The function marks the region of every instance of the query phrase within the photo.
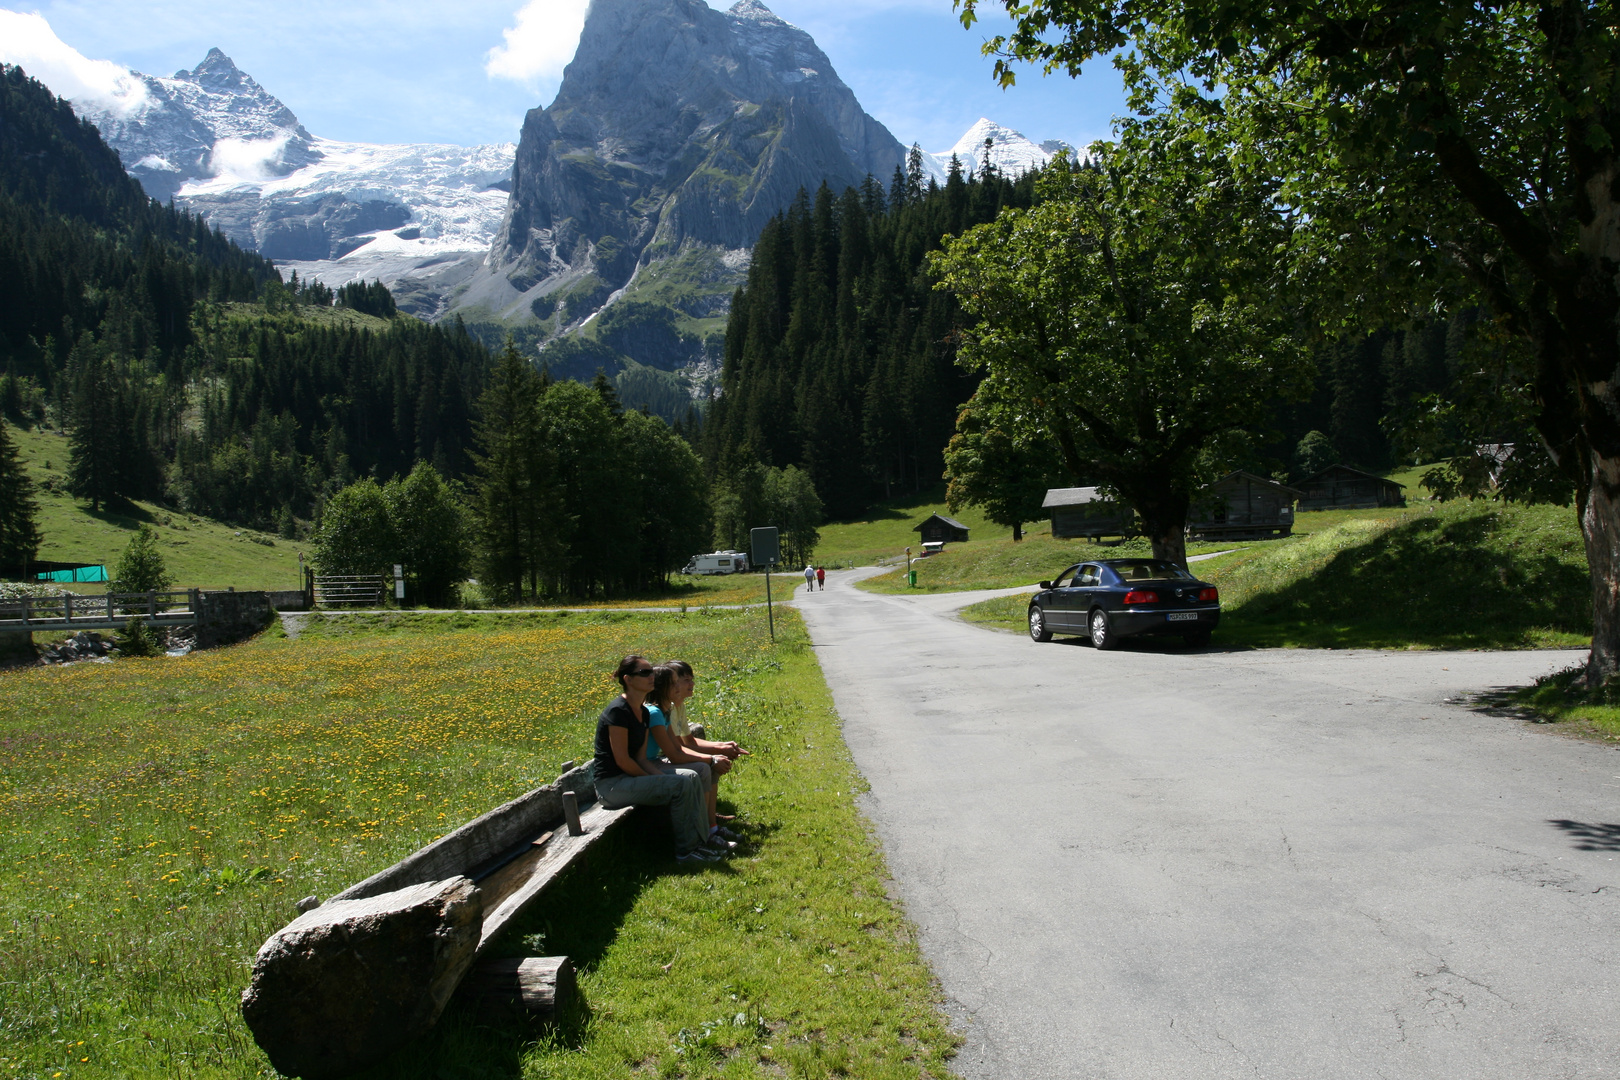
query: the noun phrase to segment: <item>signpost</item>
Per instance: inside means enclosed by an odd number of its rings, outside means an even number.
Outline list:
[[[405,585],[403,575],[403,566],[400,564],[394,564],[395,594],[396,600],[402,603],[405,597]]]
[[[768,623],[772,642],[774,643],[774,618],[770,582],[770,569],[780,561],[779,531],[777,527],[760,527],[751,529],[750,541],[751,545],[750,558],[754,565],[764,565],[766,569]]]

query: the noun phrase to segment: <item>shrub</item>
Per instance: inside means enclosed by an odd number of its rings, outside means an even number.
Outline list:
[[[159,655],[162,650],[159,642],[144,618],[135,617],[126,623],[123,633],[118,636],[117,645],[121,655],[127,657],[149,657]]]
[[[157,533],[148,525],[143,523],[131,539],[116,563],[113,581],[109,582],[109,591],[130,593],[168,590],[173,583],[157,541]]]

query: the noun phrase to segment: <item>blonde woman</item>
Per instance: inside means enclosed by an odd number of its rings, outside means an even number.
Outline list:
[[[715,741],[698,738],[691,734],[686,712],[686,703],[695,692],[695,672],[690,664],[682,660],[674,660],[667,664],[676,674],[668,713],[670,730],[681,746],[693,754],[718,756],[722,762],[712,767],[716,780],[727,773],[739,757],[748,756],[749,752],[734,741]],[[716,785],[710,788],[708,795],[709,811],[719,834],[727,840],[735,841],[737,836],[719,822],[732,820],[733,815],[721,815],[716,812]]]

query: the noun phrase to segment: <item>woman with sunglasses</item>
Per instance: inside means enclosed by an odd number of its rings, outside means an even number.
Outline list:
[[[608,809],[634,805],[669,805],[679,863],[712,863],[723,856],[708,845],[706,801],[702,781],[695,771],[675,770],[667,773],[647,762],[645,752],[649,720],[644,703],[654,684],[654,667],[640,655],[629,655],[620,662],[614,677],[625,691],[600,714],[596,729],[594,767],[596,791],[601,804]]]

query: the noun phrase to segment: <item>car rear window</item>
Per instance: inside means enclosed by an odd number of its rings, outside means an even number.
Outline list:
[[[1124,581],[1128,582],[1142,580],[1192,580],[1192,575],[1173,563],[1157,560],[1134,560],[1127,562],[1114,562],[1109,564],[1116,574]]]

